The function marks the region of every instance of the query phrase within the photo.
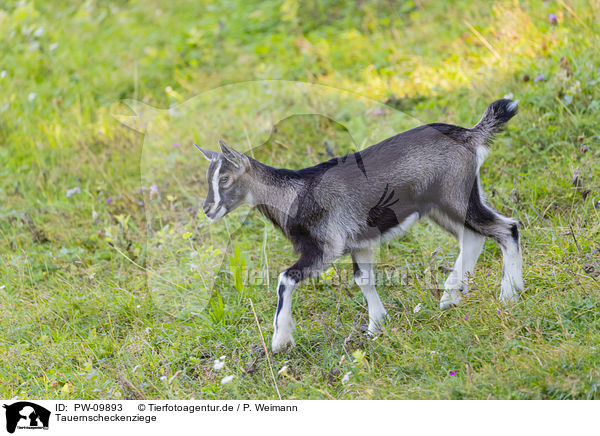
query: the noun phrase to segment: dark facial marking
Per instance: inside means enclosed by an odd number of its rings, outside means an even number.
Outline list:
[[[215,163],[211,162],[208,169],[207,174],[207,183],[208,185],[207,196],[205,200],[205,204],[210,204],[214,203],[214,195],[212,183],[213,175],[215,168]]]

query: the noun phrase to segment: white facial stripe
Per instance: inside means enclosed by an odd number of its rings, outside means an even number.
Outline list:
[[[217,208],[221,200],[219,190],[219,173],[221,165],[221,160],[218,160],[215,169],[213,173],[212,181],[213,195],[214,199],[214,203],[213,207],[211,211],[212,213]]]
[[[223,206],[216,211],[214,217],[208,219],[212,222],[212,221],[216,221],[223,217],[227,212],[227,209]]]

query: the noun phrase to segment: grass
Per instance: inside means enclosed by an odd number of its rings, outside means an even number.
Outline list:
[[[336,154],[349,152],[424,121],[473,125],[489,102],[511,92],[520,102],[520,113],[494,143],[481,175],[492,206],[521,221],[526,290],[518,304],[504,308],[498,301],[502,255],[494,244],[487,242],[473,279],[472,292],[458,309],[440,313],[437,288],[457,255],[456,243],[429,223],[419,224],[405,237],[381,247],[378,271],[396,272],[404,279],[379,289],[390,316],[387,333],[373,341],[362,334],[368,311],[357,287],[346,279],[351,271],[347,258],[317,281],[304,284],[295,295],[296,348],[269,358],[282,398],[369,399],[499,398],[542,399],[599,398],[600,286],[600,139],[597,129],[600,106],[599,2],[498,1],[490,5],[472,1],[364,2],[357,5],[332,0],[285,2],[160,2],[156,1],[18,2],[4,4],[0,10],[0,158],[0,297],[0,397],[48,399],[193,398],[201,399],[278,398],[259,332],[259,325],[269,345],[275,298],[273,278],[295,260],[289,243],[260,215],[242,208],[215,226],[207,224],[197,200],[205,194],[204,161],[188,147],[194,141],[213,149],[219,136],[272,165],[297,168],[327,159],[327,147]],[[254,83],[245,81],[281,79],[310,83],[306,95],[286,82]],[[216,372],[212,362],[224,354],[226,367]],[[122,100],[144,114],[139,121]],[[232,383],[220,384],[225,375],[235,375]],[[558,24],[550,24],[548,14],[557,14]],[[67,198],[67,189],[81,189]]]

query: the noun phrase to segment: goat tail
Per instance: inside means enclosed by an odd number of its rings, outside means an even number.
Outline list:
[[[481,119],[471,130],[478,135],[480,140],[485,143],[489,142],[493,138],[494,134],[501,130],[504,126],[518,111],[518,100],[500,99],[490,104],[486,109]]]

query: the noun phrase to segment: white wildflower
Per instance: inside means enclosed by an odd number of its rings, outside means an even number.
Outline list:
[[[218,359],[214,360],[213,369],[217,371],[221,369],[225,366],[225,356],[222,356]]]
[[[342,381],[342,384],[347,384],[350,380],[350,375],[352,374],[351,372],[347,372],[343,377],[341,381]]]
[[[422,307],[422,303],[418,303],[415,307],[414,306],[413,313],[415,313],[415,314],[421,311]]]
[[[163,376],[160,377],[160,380],[163,381],[167,380],[167,377],[163,375]]]
[[[2,70],[0,73],[0,78],[4,79],[2,78],[6,77],[7,73],[7,71],[6,70]]]
[[[506,94],[502,97],[505,99],[513,99],[513,97],[514,97],[512,92],[510,92]]]
[[[44,30],[43,27],[39,27],[41,28],[36,29],[34,33],[35,38],[36,37],[38,37],[42,36]]]
[[[233,375],[229,375],[222,378],[221,383],[223,385],[229,383],[233,380],[235,376]]]
[[[89,279],[94,279],[94,278],[96,274],[95,272],[89,275]]]
[[[52,43],[51,45],[50,43],[49,50],[52,51],[53,51],[58,47],[58,43]]]
[[[284,366],[278,371],[278,375],[287,375],[288,366]]]
[[[28,100],[31,102],[32,101],[36,98],[36,93],[34,92],[30,92],[28,96]]]

